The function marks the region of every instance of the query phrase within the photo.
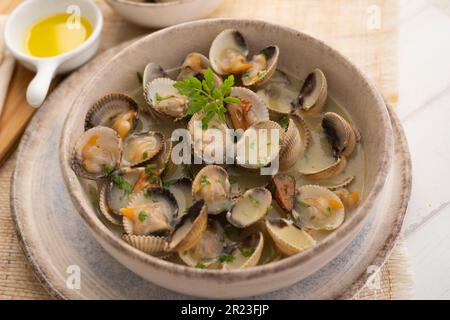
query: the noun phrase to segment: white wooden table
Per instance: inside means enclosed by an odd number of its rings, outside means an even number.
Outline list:
[[[450,0],[401,0],[399,23],[399,97],[398,112],[405,129],[412,155],[413,169],[413,184],[412,195],[404,227],[412,267],[415,277],[415,297],[419,299],[450,299]]]

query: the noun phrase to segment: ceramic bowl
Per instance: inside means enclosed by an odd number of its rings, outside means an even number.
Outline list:
[[[224,0],[166,0],[155,3],[148,3],[129,0],[107,0],[107,3],[119,14],[129,21],[138,25],[151,28],[159,28],[173,25],[202,18],[213,12],[220,4]]]
[[[296,30],[260,21],[223,19],[187,23],[169,28],[150,35],[134,43],[112,59],[90,82],[78,97],[66,121],[61,147],[62,168],[68,190],[77,209],[100,244],[113,256],[124,265],[147,280],[169,289],[186,294],[211,298],[232,298],[250,296],[264,293],[288,286],[317,271],[333,259],[357,236],[366,218],[376,213],[383,198],[383,188],[387,179],[393,150],[392,131],[388,113],[382,98],[375,88],[357,68],[345,57],[322,42]],[[207,53],[214,37],[221,31],[228,28],[235,28],[242,32],[252,51],[275,43],[281,48],[280,69],[288,69],[302,79],[317,66],[327,75],[330,95],[347,109],[362,134],[366,157],[366,191],[358,209],[348,217],[341,227],[316,246],[305,252],[265,265],[241,270],[225,271],[197,269],[171,263],[147,255],[130,246],[109,230],[99,218],[96,207],[89,201],[88,193],[70,167],[70,159],[73,146],[83,131],[86,112],[97,99],[111,92],[129,92],[136,88],[136,71],[141,70],[151,61],[159,63],[165,68],[177,67],[185,56],[192,51]]]
[[[8,18],[4,32],[6,45],[16,59],[26,67],[37,72],[35,77],[27,88],[27,102],[34,107],[39,107],[43,102],[47,95],[50,84],[55,75],[72,71],[85,63],[94,56],[99,47],[101,38],[101,33],[103,26],[103,16],[98,6],[93,2],[89,0],[60,0],[56,2],[53,0],[30,0],[21,3],[11,14]],[[92,24],[93,31],[90,37],[80,46],[68,52],[54,57],[42,58],[38,58],[24,53],[22,49],[23,42],[23,38],[27,29],[35,22],[41,19],[54,14],[67,12],[73,14],[78,14],[78,12]]]

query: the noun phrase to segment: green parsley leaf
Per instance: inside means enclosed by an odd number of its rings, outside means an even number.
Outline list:
[[[148,152],[146,151],[144,151],[142,156],[143,160],[147,159],[148,157]]]
[[[304,208],[308,208],[311,206],[305,202],[301,201],[302,200],[297,200],[298,205]]]
[[[210,181],[209,181],[207,176],[206,175],[202,175],[200,179],[200,182],[201,186],[205,186],[210,184]]]
[[[124,177],[120,175],[114,175],[112,179],[113,179],[114,184],[120,189],[122,190],[127,194],[131,194],[133,189],[130,183],[124,179]]]
[[[155,96],[157,101],[159,102],[165,99],[157,92],[156,92]]]
[[[204,263],[200,261],[198,262],[197,263],[195,267],[200,269],[204,269],[206,267]]]
[[[108,164],[109,165],[106,165],[105,169],[105,173],[107,176],[112,175],[110,174],[114,171],[114,167]]]
[[[138,215],[138,218],[141,223],[142,223],[146,220],[148,216],[146,212],[144,211],[140,211]]]
[[[249,198],[251,202],[254,207],[258,207],[260,205],[260,201],[255,198],[254,197],[250,195]]]
[[[226,262],[230,262],[230,263],[234,261],[235,257],[232,255],[221,255],[220,257],[219,255],[218,261],[222,263]]]
[[[145,173],[148,174],[152,174],[154,173],[154,169],[158,168],[157,167],[157,165],[155,164],[148,164],[145,168]]]
[[[239,248],[239,249],[241,253],[244,257],[249,257],[254,253],[255,249],[253,248]]]

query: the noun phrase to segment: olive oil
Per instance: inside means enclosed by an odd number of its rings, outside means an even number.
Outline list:
[[[49,16],[34,23],[28,30],[25,35],[23,45],[23,50],[29,55],[40,58],[52,57],[66,53],[78,47],[88,39],[92,32],[92,27],[88,20],[82,17],[76,17],[71,14],[62,13]]]

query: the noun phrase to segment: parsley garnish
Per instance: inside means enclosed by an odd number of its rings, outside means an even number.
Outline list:
[[[289,117],[288,115],[284,115],[284,116],[280,118],[278,122],[283,128],[287,128],[289,124]]]
[[[120,175],[114,175],[113,177],[113,181],[116,186],[127,194],[131,194],[133,189],[130,183],[124,179],[124,177]]]
[[[114,171],[114,167],[108,164],[109,165],[106,165],[105,169],[105,173],[107,176],[112,175],[110,174]]]
[[[202,175],[200,179],[200,182],[201,186],[205,186],[210,184],[210,181],[209,181],[207,176],[206,175]]]
[[[220,255],[218,259],[220,263],[228,262],[233,262],[235,258],[233,255],[221,255],[221,257]]]
[[[148,151],[144,151],[142,156],[143,160],[144,160],[148,158]]]
[[[267,73],[267,71],[265,70],[261,70],[263,71],[259,71],[257,74],[257,77],[260,78],[264,77]]]
[[[138,218],[141,223],[142,223],[146,220],[148,216],[146,212],[144,211],[140,211],[138,215]]]
[[[260,205],[260,201],[255,198],[254,197],[250,195],[249,198],[251,202],[254,207],[258,207]]]
[[[238,98],[229,96],[234,83],[234,76],[230,75],[219,87],[215,86],[213,71],[209,67],[204,75],[204,80],[201,81],[193,76],[181,81],[176,82],[174,86],[178,91],[181,94],[188,97],[189,101],[189,107],[187,111],[188,116],[204,110],[205,114],[202,120],[203,129],[209,128],[207,127],[212,118],[217,114],[220,120],[224,123],[226,122],[225,114],[227,110],[224,105],[230,103],[237,104],[241,102]]]
[[[145,168],[145,173],[147,174],[151,174],[155,173],[152,171],[157,168],[156,164],[148,164]]]
[[[195,267],[200,269],[204,269],[206,267],[204,263],[200,261],[198,262],[197,263]]]
[[[253,248],[247,248],[249,249],[243,248],[239,248],[239,249],[241,253],[244,257],[249,257],[254,253],[255,249]]]
[[[156,92],[155,96],[157,101],[159,102],[165,99],[157,92]]]

